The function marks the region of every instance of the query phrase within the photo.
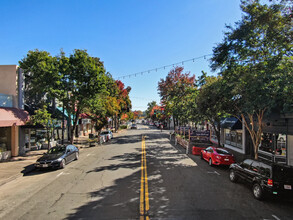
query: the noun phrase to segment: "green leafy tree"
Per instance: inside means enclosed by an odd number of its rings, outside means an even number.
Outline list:
[[[107,81],[109,81],[110,77],[106,72],[102,62],[97,58],[89,56],[86,50],[75,50],[74,54],[70,55],[69,60],[69,73],[68,77],[69,91],[69,95],[68,97],[70,113],[74,114],[73,122],[73,126],[71,130],[71,143],[73,143],[74,132],[76,128],[80,113],[87,109],[86,108],[92,104],[92,100],[97,98],[97,94],[103,94],[107,92]]]
[[[31,116],[30,120],[28,123],[35,125],[41,125],[46,129],[48,145],[48,148],[50,148],[50,133],[52,132],[53,126],[53,120],[50,113],[47,111],[47,107],[48,106],[44,105],[43,106],[41,109],[35,110],[35,115]]]
[[[228,30],[225,34],[224,40],[213,49],[212,68],[215,70],[220,69],[222,75],[227,87],[231,88],[229,93],[227,94],[233,102],[231,109],[234,115],[243,121],[250,134],[254,148],[254,153],[256,160],[258,157],[258,147],[261,142],[261,138],[263,126],[263,119],[265,115],[273,111],[281,112],[285,110],[291,112],[292,104],[292,87],[292,52],[292,38],[293,34],[292,25],[292,17],[288,14],[284,13],[284,4],[262,4],[257,0],[252,1],[242,1],[241,6],[243,13],[242,20],[236,23],[235,27],[227,26]]]
[[[60,79],[60,75],[58,73],[58,68],[56,65],[57,58],[51,56],[48,52],[44,51],[34,50],[36,51],[29,51],[26,57],[25,57],[19,62],[20,68],[24,69],[24,78],[25,84],[24,88],[25,98],[25,103],[30,105],[34,109],[42,108],[43,104],[51,104],[53,99],[54,99],[56,90],[55,89],[59,83]]]
[[[220,125],[221,119],[228,116],[227,112],[230,105],[230,101],[226,95],[226,90],[225,83],[222,78],[223,77],[208,76],[204,72],[200,79],[200,88],[195,100],[196,105],[195,110],[202,120],[206,120],[210,122],[216,134],[218,142],[218,146],[222,145],[221,144]]]
[[[192,101],[190,95],[194,92],[195,86],[195,76],[190,76],[190,73],[183,73],[183,67],[176,67],[170,71],[165,79],[161,79],[158,84],[158,89],[163,105],[167,106],[166,110],[168,114],[172,114],[174,121],[174,127],[177,123],[178,126],[178,121],[186,122],[190,119],[190,115],[188,111],[188,102]]]
[[[151,101],[153,102],[149,102],[147,105],[147,107],[146,114],[147,118],[151,118],[150,112],[151,113],[153,109],[153,107],[157,105],[156,101]]]
[[[76,129],[79,115],[85,111],[93,104],[93,100],[99,99],[107,94],[108,85],[112,78],[110,74],[106,72],[103,64],[98,57],[90,57],[86,50],[76,50],[67,58],[62,50],[60,55],[56,57],[52,57],[48,52],[35,50],[36,51],[29,51],[26,57],[19,62],[21,67],[25,73],[25,79],[26,89],[29,103],[39,107],[38,108],[42,107],[43,103],[49,100],[55,101],[57,99],[62,102],[64,107],[67,111],[70,123],[73,115],[73,125],[70,132],[71,143],[73,143],[74,133]]]

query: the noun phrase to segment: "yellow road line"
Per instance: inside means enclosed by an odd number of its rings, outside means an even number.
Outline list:
[[[149,220],[148,212],[149,210],[149,200],[148,185],[147,172],[146,157],[146,153],[145,138],[143,135],[142,140],[142,147],[141,166],[141,181],[140,200],[140,220]]]

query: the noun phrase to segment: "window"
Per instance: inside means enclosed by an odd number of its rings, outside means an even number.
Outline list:
[[[234,147],[241,148],[243,148],[242,143],[242,131],[240,130],[233,130],[225,129],[225,143]]]
[[[277,156],[286,156],[286,152],[287,138],[285,134],[277,134],[267,133],[263,133],[262,136],[261,143],[259,147],[259,150],[274,154]]]
[[[271,167],[267,165],[262,163],[260,167],[260,174],[261,174],[267,177],[267,178],[271,178]]]
[[[286,156],[286,135],[282,134],[278,134],[277,136],[276,134],[276,149],[275,154],[277,155]]]
[[[242,165],[243,168],[248,169],[249,169],[252,162],[252,160],[248,159],[244,161]]]
[[[231,155],[229,152],[223,149],[216,149],[216,151],[218,154]]]
[[[230,130],[229,129],[225,129],[225,141],[226,141],[230,142],[231,140],[230,134]]]
[[[265,151],[271,153],[273,153],[274,148],[273,143],[273,134],[269,133],[264,133],[262,134],[261,143],[259,147],[259,150]]]
[[[260,162],[254,161],[253,161],[251,165],[250,170],[254,171],[255,172],[259,172],[259,166],[260,168],[259,163]]]
[[[0,130],[0,152],[5,151],[10,151],[11,149],[11,128],[9,127],[1,127]]]
[[[237,138],[237,134],[236,131],[230,131],[231,142],[236,143],[237,141],[236,136]]]

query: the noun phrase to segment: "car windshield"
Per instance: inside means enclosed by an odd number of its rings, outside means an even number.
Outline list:
[[[66,149],[66,147],[53,147],[55,148],[51,148],[48,152],[48,154],[55,154],[64,153]]]
[[[101,132],[102,136],[104,134],[108,134],[110,132],[106,131]]]
[[[216,149],[216,152],[219,154],[229,155],[231,154],[227,151],[223,149]]]

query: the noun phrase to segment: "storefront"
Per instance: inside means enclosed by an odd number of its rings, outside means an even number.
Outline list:
[[[1,107],[0,110],[0,160],[4,160],[9,158],[12,156],[18,156],[19,154],[20,140],[19,142],[20,131],[19,126],[24,125],[28,119],[29,117],[28,113],[25,111],[21,109],[14,108],[8,107]]]
[[[278,163],[286,164],[287,162],[287,135],[285,134],[265,133],[262,133],[261,144],[260,142],[259,148],[258,155],[259,153],[259,158],[266,160],[267,160]]]
[[[9,158],[10,156],[11,158],[11,127],[0,127],[0,160],[4,160]]]
[[[222,143],[223,143],[225,147],[238,152],[244,154],[246,153],[245,142],[245,128],[240,120],[234,117],[229,117],[231,118],[225,118],[221,123],[221,131]]]

